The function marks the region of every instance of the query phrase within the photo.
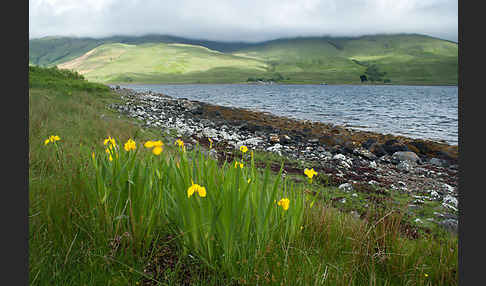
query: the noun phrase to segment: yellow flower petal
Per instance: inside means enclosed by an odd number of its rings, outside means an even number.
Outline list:
[[[206,197],[206,191],[205,187],[199,186],[198,191],[199,196],[202,197]]]
[[[152,141],[148,141],[143,145],[147,148],[151,148],[154,147],[154,142]]]
[[[125,143],[124,148],[127,152],[131,150],[135,150],[136,149],[136,145],[135,141],[131,140],[133,139],[127,139],[129,140]]]
[[[206,196],[206,191],[205,187],[201,186],[197,184],[194,184],[192,180],[191,181],[192,185],[188,188],[187,192],[188,198],[194,194],[194,192],[197,192],[201,198]]]
[[[192,196],[196,189],[195,185],[193,185],[189,187],[187,191],[187,194],[188,198]]]
[[[179,145],[177,146],[182,147],[184,146],[184,142],[182,140],[178,139],[175,141],[175,145]]]
[[[243,145],[243,146],[240,147],[240,151],[244,153],[245,153],[249,150],[248,149],[247,147]]]
[[[308,178],[312,179],[313,176],[318,174],[316,173],[318,172],[314,172],[316,171],[312,168],[313,169],[307,169],[307,167],[304,171],[304,174],[307,175]]]
[[[153,148],[152,153],[155,155],[160,155],[160,154],[163,150],[164,149],[160,146],[155,146],[157,147]]]

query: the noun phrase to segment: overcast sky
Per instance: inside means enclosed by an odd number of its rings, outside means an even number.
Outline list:
[[[458,42],[458,0],[242,0],[238,1],[224,0],[86,0],[29,0],[29,38],[37,38],[51,35],[101,37],[115,35],[142,35],[150,33],[163,34],[193,38],[224,41],[261,41],[284,37],[307,36],[353,36],[382,33],[418,33]]]

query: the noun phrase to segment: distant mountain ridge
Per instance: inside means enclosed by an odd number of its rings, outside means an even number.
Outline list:
[[[29,40],[29,63],[42,66],[57,66],[76,70],[84,74],[90,80],[109,83],[117,82],[160,83],[190,83],[245,82],[253,80],[276,80],[286,83],[354,83],[359,82],[359,76],[365,73],[368,66],[374,65],[385,74],[385,79],[394,84],[457,84],[457,75],[458,47],[457,43],[417,34],[371,35],[356,37],[307,37],[285,38],[255,43],[241,42],[222,42],[155,34],[142,36],[114,36],[102,38],[47,37]]]
[[[205,40],[192,39],[168,35],[162,35],[150,34],[143,36],[113,36],[101,38],[79,37],[56,37],[50,36],[39,38],[29,40],[29,58],[34,64],[44,66],[49,66],[61,63],[70,60],[87,52],[95,47],[103,44],[116,43],[133,44],[156,43],[179,43],[204,46],[210,49],[222,52],[230,52],[257,45],[263,43],[230,42],[224,42]]]

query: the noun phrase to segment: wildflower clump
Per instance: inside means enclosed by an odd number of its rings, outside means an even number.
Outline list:
[[[104,145],[107,146],[105,150],[109,157],[108,156],[109,161],[111,161],[113,160],[113,156],[111,155],[115,154],[115,151],[117,147],[115,139],[110,136],[104,140]]]

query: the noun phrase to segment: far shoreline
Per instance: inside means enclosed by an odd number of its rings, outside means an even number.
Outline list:
[[[444,84],[440,83],[434,84],[421,84],[417,83],[395,84],[375,84],[367,83],[369,84],[353,83],[328,83],[324,84],[318,83],[275,83],[277,82],[269,83],[259,83],[237,82],[229,83],[205,82],[201,82],[185,83],[177,82],[169,83],[171,82],[156,83],[150,82],[146,83],[142,82],[133,82],[127,83],[117,82],[113,83],[109,82],[98,82],[109,86],[124,85],[179,85],[302,85],[337,86],[349,85],[356,86],[422,86],[426,87],[431,86],[436,86],[459,87],[458,84]]]

